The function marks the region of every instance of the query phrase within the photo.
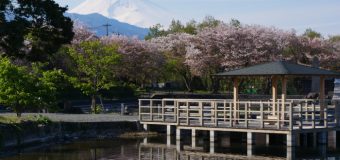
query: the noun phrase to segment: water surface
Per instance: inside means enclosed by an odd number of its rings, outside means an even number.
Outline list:
[[[193,148],[190,138],[186,138],[180,144],[173,138],[163,137],[157,137],[159,138],[137,139],[122,139],[100,140],[81,140],[65,144],[57,144],[35,149],[23,149],[20,154],[17,154],[2,158],[4,160],[133,160],[137,159],[148,160],[176,159],[203,160],[238,159],[321,159],[340,159],[340,150],[326,147],[328,146],[308,147],[309,146],[304,147],[288,148],[283,145],[272,145],[268,146],[262,145],[247,146],[246,144],[242,143],[225,144],[221,141],[217,141],[213,144],[210,144],[206,139],[200,138],[196,141],[195,148]]]

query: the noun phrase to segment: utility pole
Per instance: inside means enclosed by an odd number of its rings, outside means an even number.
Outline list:
[[[112,26],[112,24],[111,26],[108,22],[107,24],[102,25],[105,27],[106,27],[106,36],[110,35],[109,34],[109,27]]]

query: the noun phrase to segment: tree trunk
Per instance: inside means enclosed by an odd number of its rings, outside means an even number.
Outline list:
[[[22,113],[22,110],[18,104],[19,104],[18,101],[14,107],[14,111],[16,112],[17,117],[21,117]]]
[[[218,93],[220,86],[220,79],[216,78],[212,78],[211,76],[212,84],[213,87],[212,88],[212,93],[216,93],[214,94]]]
[[[96,108],[97,110],[96,105],[96,96],[94,95],[92,95],[91,103],[91,107],[92,113],[95,113],[96,115]]]
[[[19,110],[19,113],[17,110],[16,114],[18,118],[19,117],[20,118],[22,114]]]
[[[192,92],[193,91],[191,86],[192,80],[191,78],[187,77],[184,75],[182,75],[184,82],[188,92]]]

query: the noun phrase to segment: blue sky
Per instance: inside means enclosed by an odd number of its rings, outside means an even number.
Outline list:
[[[172,12],[176,18],[182,21],[187,21],[191,19],[200,20],[206,16],[210,15],[216,18],[227,22],[232,18],[237,19],[246,24],[256,24],[275,27],[288,30],[295,29],[298,33],[302,33],[307,28],[311,28],[323,34],[326,38],[330,35],[340,35],[340,0],[149,0]],[[62,5],[68,5],[70,9],[71,9],[80,3],[85,0],[55,0]],[[170,20],[174,17],[166,17]]]

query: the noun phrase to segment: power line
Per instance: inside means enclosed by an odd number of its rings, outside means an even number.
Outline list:
[[[110,31],[109,33],[109,27],[113,26],[112,25],[108,23],[107,23],[99,26],[93,27],[88,28],[91,29],[97,29],[103,27],[105,27],[106,31],[106,36],[109,36]],[[111,32],[118,35],[120,35],[120,33],[116,32]]]
[[[108,23],[101,26],[106,27],[106,36],[110,35],[109,34],[109,27],[113,25],[110,24]]]

